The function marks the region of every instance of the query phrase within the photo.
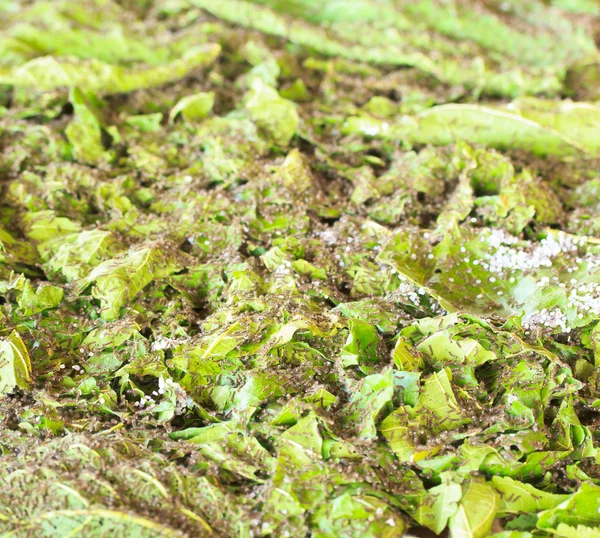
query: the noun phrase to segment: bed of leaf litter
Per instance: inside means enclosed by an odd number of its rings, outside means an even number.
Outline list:
[[[600,133],[600,63],[596,46],[600,5],[594,0],[503,1],[441,0],[110,0],[2,1],[0,7],[0,537],[393,537],[440,534],[454,538],[600,537]]]

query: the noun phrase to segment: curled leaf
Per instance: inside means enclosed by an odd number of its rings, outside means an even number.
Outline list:
[[[11,392],[15,388],[28,389],[32,381],[32,370],[31,363],[28,352],[19,334],[14,330],[8,337],[0,338],[0,394]]]

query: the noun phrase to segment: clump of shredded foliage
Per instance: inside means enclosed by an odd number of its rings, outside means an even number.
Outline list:
[[[600,4],[592,0],[2,0],[0,8],[0,537],[395,537],[418,532],[461,538],[600,538],[600,59],[595,43]]]

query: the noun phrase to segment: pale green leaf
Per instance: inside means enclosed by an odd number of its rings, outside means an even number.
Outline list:
[[[32,368],[30,358],[27,350],[19,334],[14,330],[8,337],[0,338],[0,395],[9,392],[16,388],[28,389],[32,381]]]

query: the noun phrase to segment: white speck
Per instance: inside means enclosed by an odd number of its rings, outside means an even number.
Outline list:
[[[173,340],[166,338],[162,336],[158,336],[155,341],[151,345],[151,350],[154,351],[168,349],[174,346],[175,342]]]
[[[561,254],[577,252],[577,246],[575,240],[570,236],[562,232],[549,235],[532,248],[516,246],[518,239],[501,230],[494,230],[487,235],[482,235],[482,239],[487,239],[488,243],[495,251],[483,265],[492,272],[501,274],[506,270],[513,270],[526,271],[543,267],[551,267],[553,263],[553,258]]]
[[[525,330],[533,330],[537,329],[542,330],[552,330],[560,328],[561,332],[570,332],[570,330],[567,326],[567,319],[564,313],[558,308],[551,309],[553,310],[544,309],[530,313],[523,317],[522,321],[522,325]]]
[[[377,136],[381,131],[382,130],[379,125],[363,125],[362,124],[361,129],[363,133],[364,134],[368,136]],[[383,125],[380,126],[383,127]]]

